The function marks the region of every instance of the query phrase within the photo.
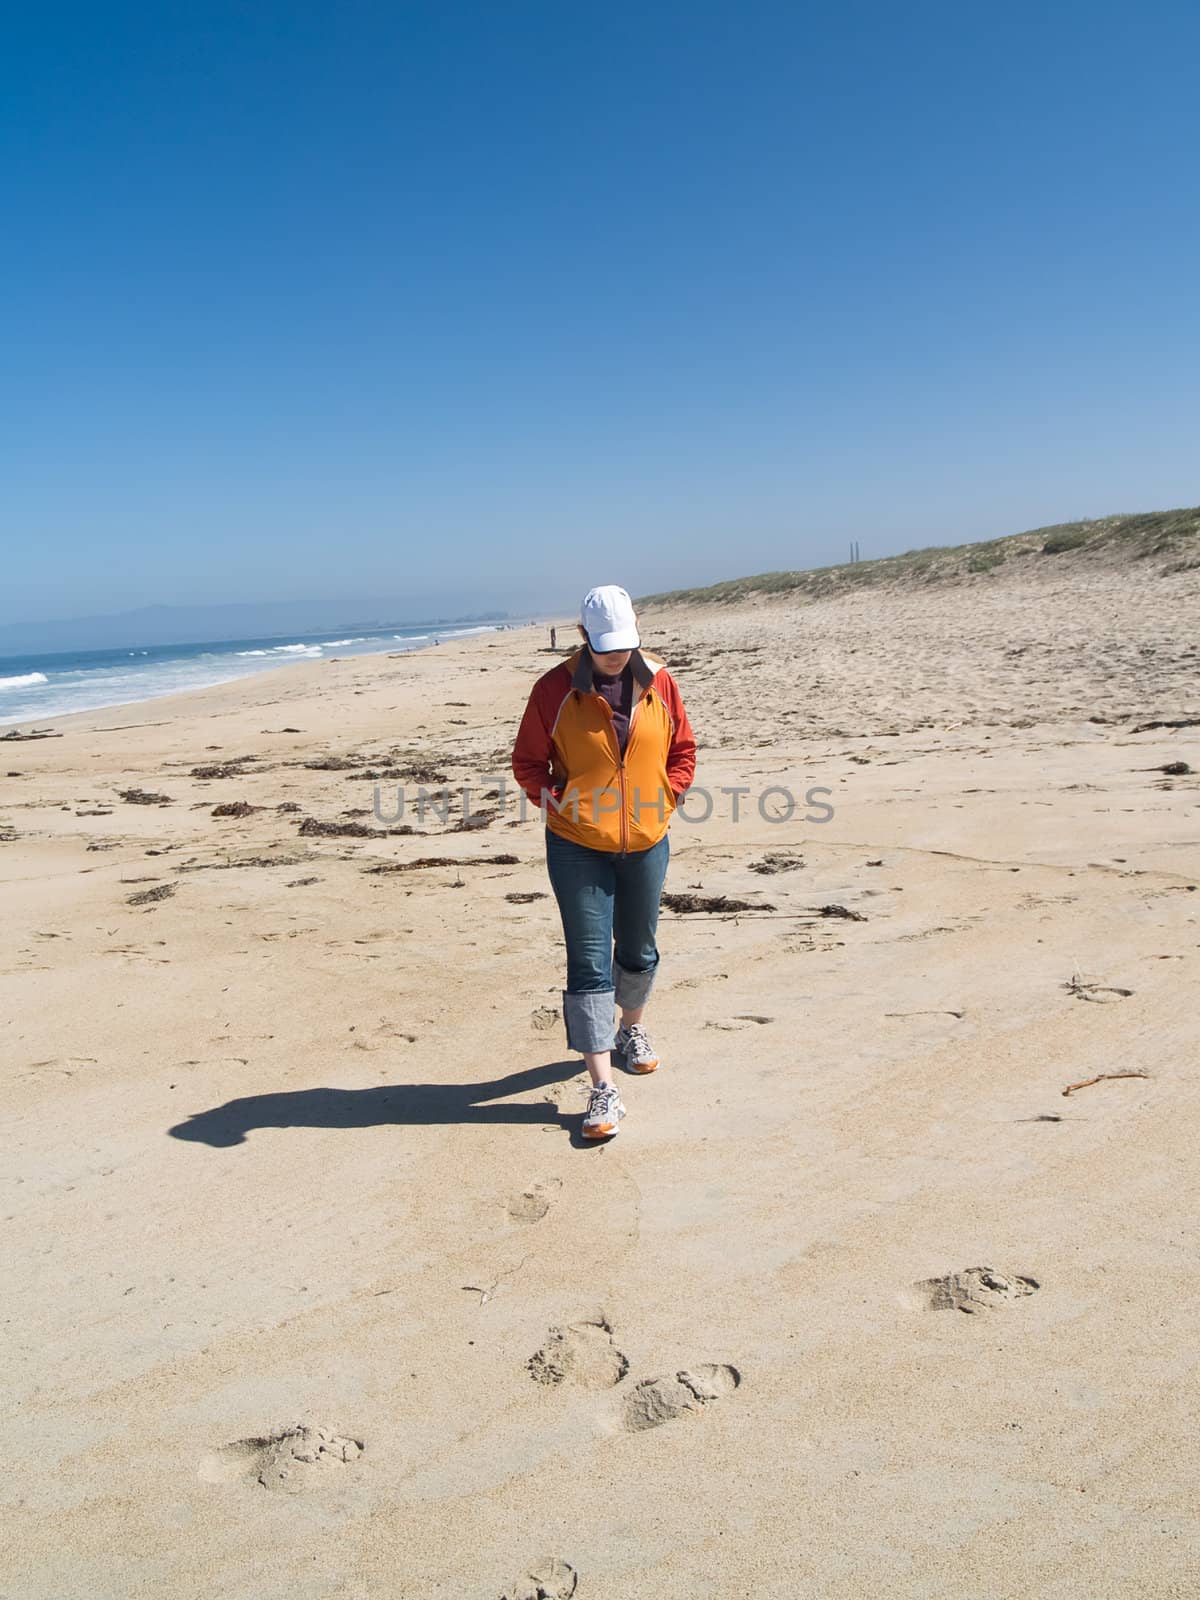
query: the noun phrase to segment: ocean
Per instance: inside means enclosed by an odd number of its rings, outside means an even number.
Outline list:
[[[330,638],[330,632],[204,642],[0,657],[0,726],[20,725],[25,732],[63,714],[126,705],[181,691],[235,680],[294,661],[426,648],[441,640],[496,630],[498,624],[470,625],[432,622],[413,626],[379,627],[370,633]]]

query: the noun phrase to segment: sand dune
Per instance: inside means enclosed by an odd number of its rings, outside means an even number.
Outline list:
[[[1200,1396],[1195,1258],[1200,944],[1200,575],[1127,569],[1039,582],[1002,578],[943,589],[647,611],[644,637],[677,673],[700,744],[697,780],[714,797],[710,821],[674,821],[660,983],[649,1016],[663,1069],[621,1082],[629,1115],[609,1146],[581,1142],[582,1076],[557,1013],[564,969],[539,825],[493,795],[532,679],[551,663],[541,628],[461,641],[419,654],[301,664],[232,685],[52,722],[62,738],[5,741],[0,759],[0,873],[4,886],[6,1559],[0,1593],[31,1597],[327,1600],[786,1596],[1067,1600],[1200,1594]],[[372,814],[374,786],[409,799],[441,777],[486,820]]]

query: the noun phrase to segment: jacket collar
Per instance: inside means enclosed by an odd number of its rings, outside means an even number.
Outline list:
[[[571,682],[572,688],[585,692],[593,692],[593,672],[590,654],[586,646],[581,645],[576,653]],[[647,662],[640,649],[634,649],[631,654],[630,663],[635,681],[645,690],[653,681],[656,669]],[[568,667],[572,663],[568,660]]]

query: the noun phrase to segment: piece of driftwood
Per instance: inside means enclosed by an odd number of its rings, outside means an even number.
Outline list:
[[[1076,1091],[1109,1079],[1121,1079],[1134,1078],[1147,1079],[1150,1075],[1146,1071],[1134,1071],[1112,1072],[1102,1073],[1088,1079],[1071,1084],[1065,1087],[1062,1092],[1063,1096],[1069,1096]]]

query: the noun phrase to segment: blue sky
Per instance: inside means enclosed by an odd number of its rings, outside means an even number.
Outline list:
[[[570,602],[592,582],[622,582],[634,592],[841,559],[855,537],[864,556],[1009,532],[1057,520],[1200,501],[1197,63],[1200,11],[1187,4],[644,4],[287,1],[125,4],[8,7],[0,63],[0,195],[6,240],[0,273],[0,623],[163,603],[329,598],[332,610],[380,594],[533,610]]]

